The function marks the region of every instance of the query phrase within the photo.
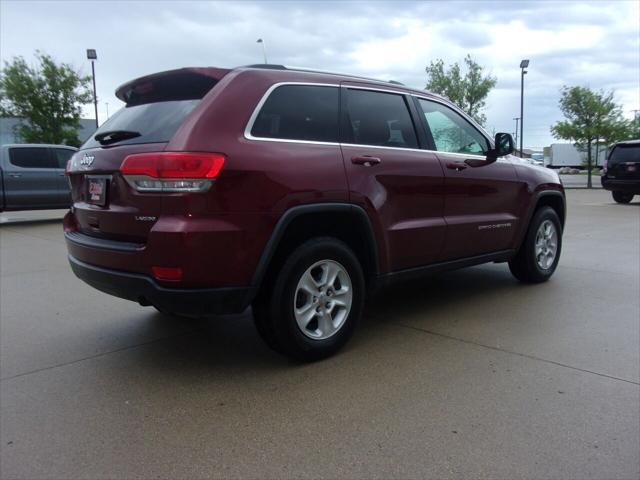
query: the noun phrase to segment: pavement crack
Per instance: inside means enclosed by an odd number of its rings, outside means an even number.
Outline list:
[[[562,367],[615,380],[624,382],[639,386],[640,386],[640,383],[636,381],[610,375],[586,369],[581,368],[528,354],[518,352],[489,345],[478,342],[457,337],[417,327],[400,323],[391,323],[399,327],[400,327],[409,329],[459,342],[510,354]]]

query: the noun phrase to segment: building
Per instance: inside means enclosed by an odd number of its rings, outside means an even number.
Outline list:
[[[13,117],[2,117],[0,120],[0,145],[16,143],[24,143],[15,135],[15,127],[23,121],[21,118]],[[83,142],[96,131],[95,123],[95,119],[80,119],[81,127],[78,132],[78,137],[82,143]]]

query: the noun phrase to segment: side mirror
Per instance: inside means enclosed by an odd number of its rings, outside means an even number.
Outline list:
[[[507,133],[497,133],[495,136],[495,148],[490,150],[486,154],[486,159],[469,159],[465,160],[466,164],[472,167],[479,167],[488,165],[494,163],[499,157],[514,153],[514,141],[511,135]]]
[[[507,133],[496,133],[495,138],[495,149],[490,152],[488,156],[495,158],[508,155],[514,152],[515,149],[513,137]]]

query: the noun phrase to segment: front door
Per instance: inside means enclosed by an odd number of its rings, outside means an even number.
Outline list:
[[[443,245],[445,230],[443,215],[444,200],[443,191],[444,180],[441,165],[434,152],[420,150],[415,127],[409,108],[410,98],[401,93],[383,92],[350,85],[342,85],[342,151],[349,184],[350,198],[353,203],[360,205],[368,212],[378,233],[381,271],[395,271],[428,264],[437,261]]]
[[[441,260],[452,260],[509,249],[519,227],[518,195],[524,184],[518,180],[514,166],[508,158],[501,158],[492,163],[486,161],[485,152],[491,148],[488,139],[461,114],[444,104],[433,100],[419,99],[418,103],[426,121],[426,125],[433,138],[438,157],[442,162],[445,178],[445,195],[444,216],[447,228]]]

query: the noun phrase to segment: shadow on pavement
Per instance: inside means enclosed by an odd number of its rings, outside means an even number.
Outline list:
[[[186,375],[215,375],[220,372],[250,375],[306,367],[306,365],[288,359],[272,351],[262,342],[253,325],[251,309],[240,315],[214,317],[205,319],[188,319],[167,316],[153,312],[145,318],[145,328],[156,329],[159,323],[170,328],[175,324],[188,325],[184,332],[153,342],[153,348],[135,348],[141,368],[156,370],[178,371]],[[433,325],[430,320],[431,313],[438,311],[442,320],[442,310],[454,305],[463,297],[466,301],[489,294],[497,299],[515,289],[523,287],[514,280],[505,264],[499,267],[475,268],[442,274],[380,290],[368,303],[360,326],[342,354],[367,347],[380,341],[380,337],[388,334],[388,326],[415,315],[419,315],[422,328],[427,330]],[[477,317],[477,321],[482,321],[484,314]]]

